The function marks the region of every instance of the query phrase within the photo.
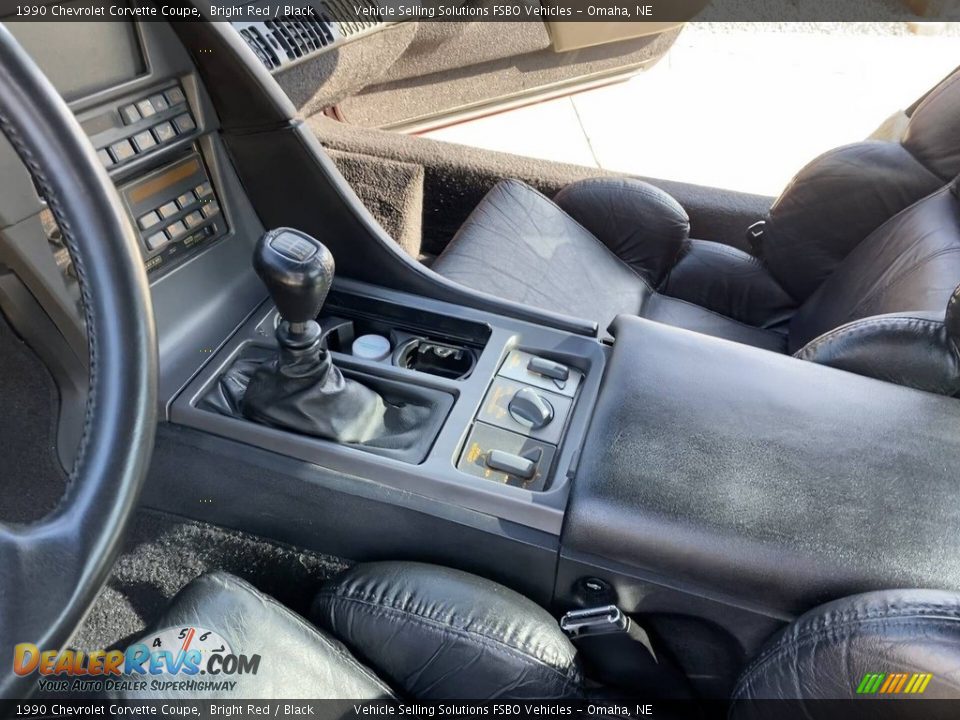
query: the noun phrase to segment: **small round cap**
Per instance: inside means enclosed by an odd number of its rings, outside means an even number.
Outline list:
[[[373,334],[368,334],[359,337],[354,340],[351,351],[353,356],[369,360],[376,361],[382,360],[388,357],[391,352],[391,346],[389,340],[385,337]]]

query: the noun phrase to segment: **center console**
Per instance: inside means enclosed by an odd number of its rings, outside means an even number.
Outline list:
[[[337,281],[317,317],[326,350],[345,375],[380,391],[386,398],[415,404],[427,394],[441,399],[432,403],[433,419],[421,434],[427,443],[412,452],[365,442],[339,442],[252,420],[224,397],[224,382],[238,363],[260,352],[263,359],[277,353],[276,330],[282,319],[272,303],[265,304],[213,358],[171,407],[171,421],[404,490],[428,496],[551,534],[559,534],[569,485],[603,370],[607,349],[596,340],[347,280]]]

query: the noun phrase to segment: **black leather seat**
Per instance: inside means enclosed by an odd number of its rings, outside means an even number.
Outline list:
[[[414,563],[375,563],[356,566],[323,588],[313,606],[314,626],[239,579],[219,572],[200,578],[180,592],[154,628],[194,627],[219,633],[233,654],[261,655],[258,673],[229,676],[238,685],[222,691],[204,692],[204,698],[313,698],[454,700],[461,699],[579,699],[588,693],[576,650],[551,615],[531,601],[500,585],[459,571]],[[854,698],[865,674],[894,674],[925,674],[924,697],[960,698],[960,597],[940,591],[906,590],[870,593],[836,601],[804,615],[771,641],[744,673],[733,698],[747,717],[754,698]],[[152,688],[144,692],[125,690],[125,698],[158,698],[162,693]],[[190,691],[171,691],[164,696],[190,695]]]
[[[917,107],[900,142],[867,141],[829,151],[804,168],[772,206],[752,255],[727,245],[688,237],[690,223],[682,207],[665,192],[636,179],[604,178],[571,183],[551,200],[520,181],[505,180],[492,189],[431,267],[439,274],[480,291],[599,322],[604,329],[618,313],[628,313],[694,331],[924,389],[952,394],[960,390],[960,364],[946,309],[960,280],[960,208],[956,179],[960,171],[960,71],[943,82]]]

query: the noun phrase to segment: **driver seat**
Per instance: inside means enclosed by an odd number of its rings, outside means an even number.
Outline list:
[[[471,700],[577,699],[618,696],[617,689],[590,690],[577,650],[545,609],[501,585],[457,570],[409,562],[382,562],[357,565],[325,585],[312,606],[313,625],[240,579],[224,573],[204,575],[184,588],[154,625],[154,630],[191,627],[217,632],[233,654],[261,655],[257,673],[218,677],[238,683],[230,690],[202,694],[207,699],[249,698]],[[739,705],[749,715],[752,699],[854,698],[866,673],[932,674],[922,696],[960,698],[960,597],[953,593],[924,590],[902,590],[859,595],[829,603],[802,616],[770,641],[744,673],[734,693],[734,716]],[[176,699],[190,693],[125,692],[127,699]],[[619,692],[619,697],[655,694],[655,688],[637,687]],[[215,680],[210,674],[192,677],[200,681]]]

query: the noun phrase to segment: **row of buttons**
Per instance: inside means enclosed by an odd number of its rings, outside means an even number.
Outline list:
[[[177,136],[189,133],[196,129],[196,122],[188,110],[169,120],[158,123],[131,136],[98,150],[98,157],[103,165],[108,168],[116,164],[122,163],[135,156],[159,145],[173,141]],[[130,124],[142,120],[186,102],[183,91],[177,86],[162,93],[158,93],[135,103],[120,107],[120,114],[125,124]]]
[[[158,93],[135,103],[120,107],[120,114],[124,124],[132,124],[142,119],[150,117],[158,113],[185,102],[186,98],[181,88],[177,86],[162,93]]]
[[[220,211],[220,209],[209,182],[205,182],[158,208],[143,215],[137,221],[142,230],[147,230],[176,215],[185,211],[189,211],[186,216],[169,224],[145,237],[147,248],[152,252],[157,250],[170,241],[176,240]]]

